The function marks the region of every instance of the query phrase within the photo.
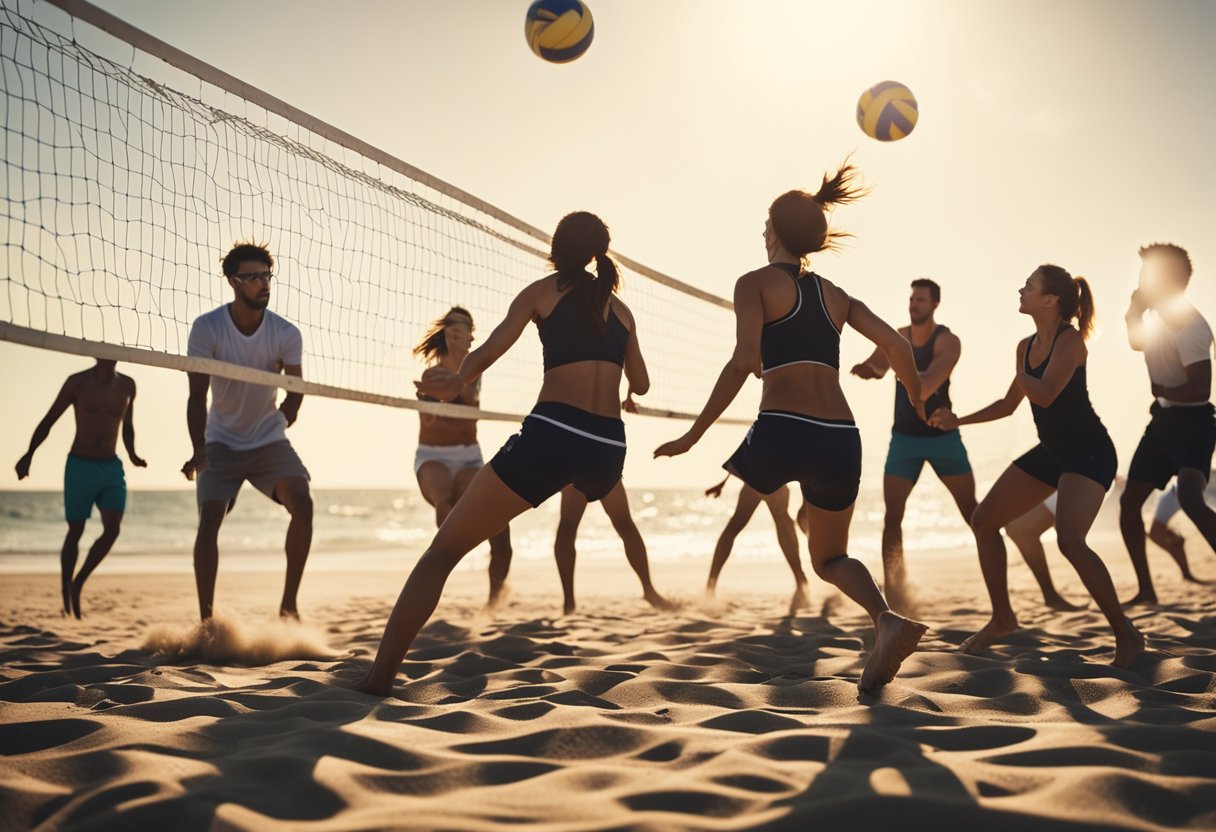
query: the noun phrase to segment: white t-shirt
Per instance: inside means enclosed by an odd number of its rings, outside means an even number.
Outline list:
[[[1192,305],[1186,302],[1186,321],[1180,329],[1174,330],[1160,316],[1146,316],[1144,330],[1144,354],[1151,382],[1167,387],[1183,385],[1187,379],[1184,367],[1210,359],[1213,340],[1213,334],[1207,322]],[[1158,396],[1158,401],[1163,407],[1176,406],[1195,406],[1205,403],[1177,402]]]
[[[297,327],[269,310],[265,310],[262,323],[252,335],[246,336],[237,329],[226,305],[198,317],[191,327],[188,343],[188,356],[210,358],[271,372],[279,372],[284,365],[300,365],[302,361],[302,337]],[[211,376],[211,402],[205,436],[206,442],[222,444],[234,450],[252,450],[286,439],[286,418],[276,407],[277,388]]]

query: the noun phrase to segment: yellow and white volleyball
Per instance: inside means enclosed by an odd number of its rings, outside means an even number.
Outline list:
[[[884,142],[902,139],[912,132],[918,121],[918,104],[910,89],[902,84],[892,81],[885,81],[871,87],[862,94],[858,102],[856,116],[858,124],[867,135]]]
[[[544,60],[555,63],[566,63],[581,57],[590,46],[594,35],[594,26],[592,16],[586,5],[580,0],[537,0],[530,5],[526,15],[525,30],[527,41],[532,51]]]

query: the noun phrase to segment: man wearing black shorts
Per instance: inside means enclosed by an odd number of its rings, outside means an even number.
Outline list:
[[[1205,503],[1204,494],[1216,440],[1216,416],[1210,400],[1212,332],[1206,320],[1184,296],[1193,269],[1187,252],[1177,245],[1156,243],[1140,248],[1142,263],[1138,289],[1133,293],[1126,318],[1130,347],[1144,353],[1154,398],[1150,408],[1151,419],[1133,457],[1120,504],[1120,527],[1140,584],[1136,595],[1126,605],[1158,601],[1147,562],[1142,506],[1153,489],[1164,489],[1175,475],[1180,506],[1216,551],[1216,513]]]

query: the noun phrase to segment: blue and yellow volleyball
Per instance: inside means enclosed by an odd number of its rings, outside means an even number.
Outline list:
[[[580,0],[535,0],[527,11],[525,30],[527,41],[532,51],[544,60],[555,63],[566,63],[581,57],[591,45],[594,33],[593,17],[586,5]]]
[[[911,90],[902,84],[892,81],[885,81],[871,87],[863,93],[858,102],[856,116],[858,124],[867,135],[884,142],[901,140],[911,133],[918,121],[918,104]]]

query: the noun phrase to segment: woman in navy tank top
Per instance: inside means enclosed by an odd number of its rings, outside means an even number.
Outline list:
[[[846,323],[883,349],[900,380],[908,387],[921,419],[920,382],[909,342],[861,303],[830,282],[800,267],[808,255],[829,249],[841,235],[828,229],[826,212],[831,206],[856,200],[863,192],[853,182],[855,169],[847,163],[832,177],[825,176],[817,194],[790,190],[772,203],[764,230],[768,265],[740,277],[735,286],[736,346],[700,415],[685,435],[656,449],[655,456],[673,456],[687,452],[733,401],[749,374],[763,377],[762,408],[744,443],[723,467],[762,494],[771,494],[790,481],[800,483],[809,522],[808,545],[813,570],[869,612],[876,629],[875,646],[859,678],[859,689],[870,692],[893,679],[904,659],[912,653],[927,627],[891,611],[866,566],[847,554],[849,527],[860,479],[861,447],[859,434],[839,383],[839,338]]]
[[[603,499],[620,480],[626,449],[619,390],[622,372],[629,382],[629,395],[642,395],[649,389],[649,380],[631,312],[615,294],[619,282],[616,266],[608,255],[609,231],[599,218],[585,211],[564,216],[554,233],[550,258],[557,272],[530,284],[512,301],[505,318],[479,348],[469,353],[457,372],[435,367],[416,385],[420,394],[448,402],[474,382],[516,342],[530,322],[537,326],[542,344],[545,371],[538,401],[520,429],[478,473],[443,522],[433,540],[410,575],[390,615],[372,668],[361,686],[368,693],[385,696],[391,692],[396,673],[415,636],[434,611],[451,570],[473,548],[504,528],[510,520],[571,484],[591,501]],[[585,269],[595,259],[595,275]]]
[[[1024,398],[1029,398],[1040,443],[1011,464],[976,508],[971,521],[993,613],[990,621],[960,646],[964,652],[976,654],[1019,627],[1007,590],[1006,549],[999,530],[1058,491],[1056,514],[1057,542],[1114,630],[1117,645],[1113,664],[1126,669],[1144,649],[1144,639],[1120,607],[1109,573],[1099,556],[1087,545],[1086,538],[1116,473],[1117,459],[1109,435],[1090,403],[1086,383],[1087,337],[1093,327],[1094,303],[1088,282],[1055,265],[1042,265],[1031,274],[1020,291],[1019,312],[1033,317],[1036,333],[1018,343],[1015,377],[1003,399],[961,419],[945,408],[931,415],[930,423],[942,429],[995,420],[1012,414]],[[1075,316],[1079,327],[1069,324]]]

